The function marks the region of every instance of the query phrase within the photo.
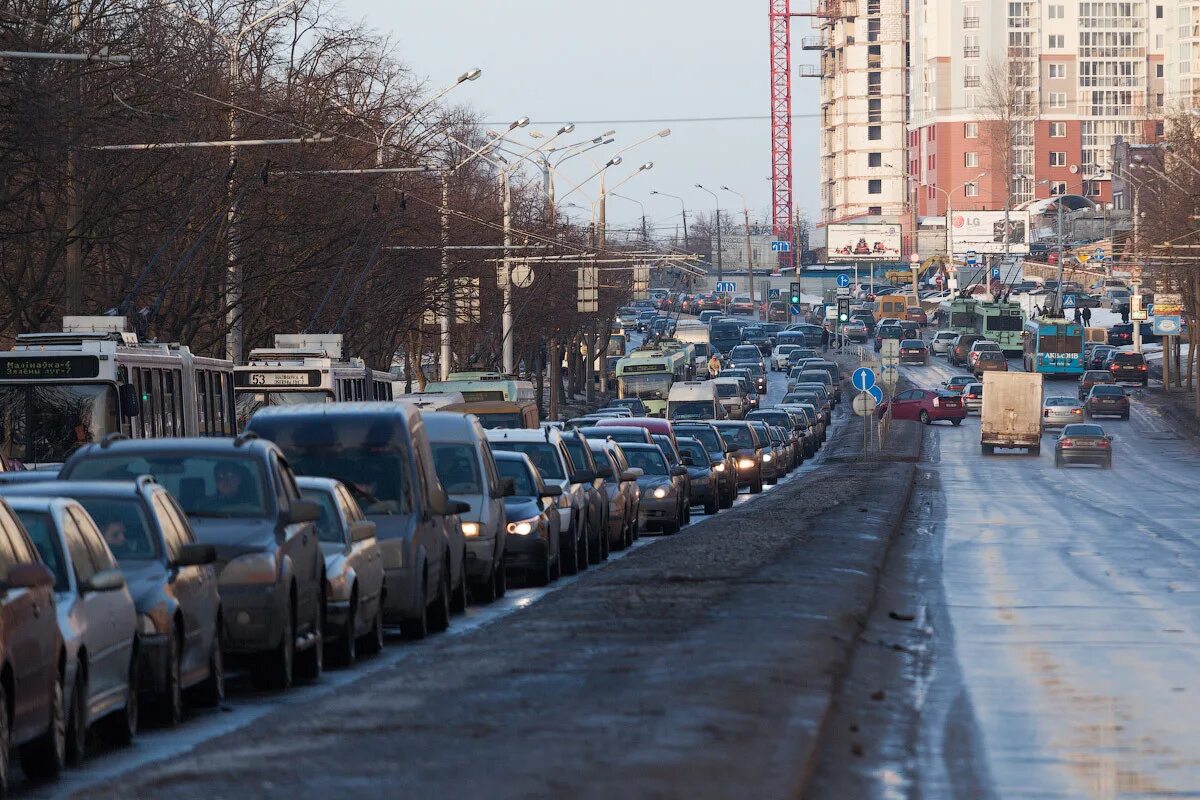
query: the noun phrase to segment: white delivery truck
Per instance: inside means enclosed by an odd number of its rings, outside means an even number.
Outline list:
[[[988,372],[983,373],[983,400],[981,414],[981,449],[984,454],[992,454],[996,448],[1026,448],[1031,455],[1039,455],[1041,440],[1042,386],[1043,376],[1037,373],[1017,372]]]

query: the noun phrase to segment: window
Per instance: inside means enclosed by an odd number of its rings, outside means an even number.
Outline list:
[[[105,542],[94,522],[85,511],[79,508],[71,508],[66,511],[72,515],[82,535],[96,571],[101,571],[115,568],[117,565],[109,547]]]
[[[972,182],[966,184],[964,190],[966,197],[977,197],[979,194],[979,188],[978,184]]]
[[[1066,64],[1058,64],[1052,63],[1048,65],[1048,77],[1051,79],[1061,79],[1066,77]]]
[[[1164,106],[1164,93],[1157,93],[1155,96],[1155,101],[1156,107],[1161,108]]]
[[[1063,19],[1065,15],[1065,9],[1064,5],[1048,5],[1048,17],[1051,19]]]
[[[964,152],[964,166],[970,168],[974,168],[979,166],[979,161],[978,152]]]
[[[1162,63],[1158,63],[1155,68],[1156,70],[1156,78],[1164,78],[1164,66]]]
[[[967,88],[978,88],[981,84],[978,72],[978,68],[969,64],[964,66],[964,86]]]
[[[873,125],[868,127],[868,140],[873,141],[877,141],[881,140],[881,126]]]
[[[873,168],[882,166],[882,154],[879,152],[870,152],[868,155],[868,166]]]
[[[1066,108],[1066,92],[1049,92],[1049,106],[1053,109],[1062,109]]]
[[[1049,122],[1049,136],[1053,138],[1061,138],[1066,137],[1066,122]]]
[[[872,179],[868,181],[868,194],[882,194],[882,181],[879,179]]]
[[[1048,49],[1063,49],[1065,46],[1065,36],[1062,34],[1051,34],[1048,38]]]
[[[870,98],[868,101],[868,123],[878,123],[882,121],[882,115],[881,100],[877,98]]]
[[[154,494],[153,504],[155,515],[158,519],[167,553],[168,561],[175,561],[178,557],[180,549],[186,542],[173,513],[166,500],[166,492]]]
[[[1155,136],[1160,137],[1164,135],[1165,130],[1164,126],[1164,122],[1160,121],[1155,121]]]
[[[974,122],[964,123],[964,138],[978,138],[978,123]]]
[[[1066,166],[1066,153],[1062,151],[1053,151],[1049,153],[1049,165],[1052,167],[1059,167]]]
[[[932,154],[927,157],[927,169],[932,170],[936,169],[936,154]]]
[[[91,578],[97,570],[87,546],[82,532],[73,516],[69,514],[63,514],[63,533],[74,569],[77,582],[82,582]]]
[[[1084,183],[1084,194],[1089,197],[1096,197],[1101,195],[1101,186],[1099,181],[1088,181]]]
[[[1050,193],[1053,197],[1067,194],[1067,186],[1065,182],[1057,182],[1050,185]]]
[[[868,214],[872,216],[882,216],[882,206],[869,206],[868,209]]]
[[[1155,19],[1164,19],[1164,6],[1158,4],[1155,8]]]

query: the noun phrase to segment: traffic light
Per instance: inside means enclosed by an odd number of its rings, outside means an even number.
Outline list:
[[[850,298],[838,298],[837,303],[837,318],[839,324],[843,324],[849,321],[850,302]]]
[[[800,286],[799,282],[790,282],[790,303],[794,305],[799,304],[800,300]]]

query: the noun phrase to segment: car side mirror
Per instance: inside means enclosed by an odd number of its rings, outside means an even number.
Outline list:
[[[79,588],[85,592],[106,592],[120,590],[126,586],[125,576],[118,567],[96,572],[91,578],[82,582]]]
[[[130,417],[136,417],[140,415],[141,401],[140,395],[137,389],[133,384],[126,383],[120,385],[118,390],[120,409],[123,416]]]
[[[460,515],[470,512],[471,507],[468,502],[448,500],[446,504],[447,510],[444,516],[455,515]]]
[[[55,581],[54,576],[44,564],[38,563],[23,563],[10,568],[7,581],[3,585],[3,589],[20,588],[31,588],[52,587]]]
[[[546,485],[539,494],[539,497],[547,499],[560,497],[564,492],[561,487],[557,485]]]
[[[694,459],[689,455],[682,455],[681,459],[681,463],[685,466],[694,466],[695,464]]]
[[[1112,435],[1106,435],[1106,440],[1110,442],[1114,440],[1114,436]]]
[[[728,454],[736,454],[739,452],[739,448],[735,445],[727,445],[724,451]]]
[[[578,470],[570,475],[570,483],[575,484],[590,483],[595,479],[595,475],[593,472],[585,470]]]
[[[357,543],[370,540],[375,538],[377,533],[376,523],[368,520],[361,520],[351,523],[349,531],[351,543]]]
[[[512,477],[506,477],[500,479],[499,498],[515,496],[516,492],[515,481]]]
[[[200,566],[211,564],[217,560],[216,548],[211,545],[194,543],[183,545],[180,549],[179,553],[173,564],[177,568],[181,567]]]
[[[642,468],[632,467],[624,474],[630,475],[630,480],[636,480],[640,478],[644,475],[644,471]]]
[[[671,475],[674,477],[682,477],[688,474],[686,467],[682,466],[676,466],[671,469]]]
[[[285,520],[287,524],[294,524],[310,522],[314,522],[320,519],[321,511],[319,504],[315,501],[301,500],[294,500],[290,504]]]

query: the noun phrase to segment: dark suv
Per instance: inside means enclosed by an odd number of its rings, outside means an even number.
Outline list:
[[[322,630],[325,613],[324,561],[314,524],[321,512],[317,503],[303,499],[290,466],[279,448],[250,432],[234,438],[125,439],[116,435],[78,449],[63,466],[59,479],[74,481],[132,481],[149,474],[178,500],[199,543],[213,545],[222,608],[222,648],[226,657],[249,662],[255,683],[263,687],[289,688],[297,672],[305,679],[316,680],[323,670]]]
[[[986,338],[978,334],[960,334],[955,340],[947,354],[947,358],[950,364],[955,366],[966,365],[969,354],[974,343]]]
[[[1113,352],[1108,356],[1107,367],[1115,382],[1132,382],[1141,383],[1143,387],[1148,385],[1148,367],[1144,355],[1140,353]]]
[[[197,703],[214,707],[224,698],[224,670],[219,635],[221,611],[215,568],[216,551],[212,545],[197,544],[185,513],[166,489],[146,475],[133,482],[93,481],[48,481],[40,483],[0,486],[0,491],[9,496],[68,497],[80,503],[102,531],[126,579],[138,616],[139,690],[169,725],[182,720],[184,690],[191,690]]]

